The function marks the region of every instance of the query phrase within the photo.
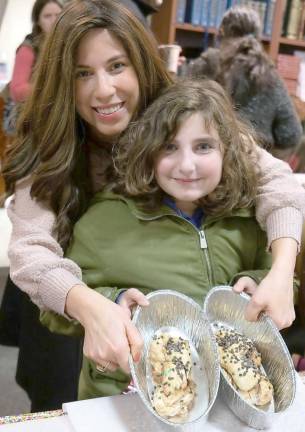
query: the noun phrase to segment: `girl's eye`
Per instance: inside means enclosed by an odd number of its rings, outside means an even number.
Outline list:
[[[213,148],[213,147],[210,143],[204,142],[197,144],[197,149],[202,152],[207,152],[212,150]]]
[[[91,74],[91,72],[87,70],[80,70],[76,72],[76,78],[80,78],[80,79],[89,77]]]

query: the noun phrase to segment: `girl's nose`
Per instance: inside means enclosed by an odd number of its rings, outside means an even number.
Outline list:
[[[194,171],[195,167],[195,162],[193,156],[189,153],[184,153],[180,155],[179,166],[180,172],[183,174],[188,175],[192,173]]]

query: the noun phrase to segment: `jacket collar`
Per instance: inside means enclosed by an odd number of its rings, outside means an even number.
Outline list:
[[[96,194],[93,199],[92,203],[94,204],[98,202],[107,201],[121,201],[127,204],[131,212],[136,218],[147,221],[160,218],[164,216],[175,216],[180,217],[173,209],[166,205],[162,205],[159,209],[152,211],[148,211],[141,208],[137,205],[135,201],[131,199],[115,193],[108,191],[104,191]],[[203,226],[211,222],[222,219],[226,217],[236,217],[247,218],[255,216],[254,207],[249,208],[237,209],[226,214],[222,216],[214,216],[206,215]]]

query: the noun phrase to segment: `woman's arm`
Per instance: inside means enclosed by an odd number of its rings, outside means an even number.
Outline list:
[[[295,318],[295,313],[293,299],[293,284],[294,272],[297,250],[297,245],[296,241],[290,238],[283,238],[274,241],[272,244],[272,267],[267,275],[258,286],[253,295],[246,310],[245,317],[250,321],[256,321],[259,315],[262,311],[272,318],[279,329],[285,328],[290,326]]]
[[[31,89],[30,78],[31,80],[32,71],[35,60],[35,54],[32,48],[28,44],[20,47],[17,51],[15,61],[12,78],[10,84],[10,92],[11,96],[14,101],[19,102],[24,101],[29,94]]]
[[[16,186],[16,191],[8,209],[8,214],[12,223],[12,234],[9,247],[10,269],[11,278],[17,286],[28,294],[33,302],[41,309],[50,309],[60,314],[64,314],[66,299],[69,290],[75,285],[84,285],[81,279],[81,269],[71,260],[63,258],[63,252],[57,241],[52,235],[52,230],[55,220],[54,214],[31,198],[30,193],[31,184],[30,180],[24,180]]]
[[[267,231],[268,241],[268,249],[271,248],[272,256],[272,266],[270,271],[260,284],[252,297],[246,312],[246,318],[250,320],[256,320],[260,312],[265,312],[272,318],[279,328],[290,326],[295,316],[293,302],[293,275],[297,253],[300,247],[303,220],[305,212],[305,189],[294,179],[289,167],[286,163],[274,158],[265,150],[259,149],[260,155],[259,161],[261,174],[256,202],[256,217],[263,229]]]
[[[31,198],[30,193],[31,184],[30,180],[25,180],[16,185],[16,193],[9,207],[8,211],[13,227],[11,240],[9,248],[9,255],[11,263],[10,273],[13,280],[18,287],[29,294],[33,302],[41,308],[50,309],[58,313],[77,319],[85,328],[84,351],[86,356],[101,366],[110,360],[114,369],[118,364],[123,370],[128,371],[128,357],[131,351],[135,361],[139,358],[142,347],[142,339],[135,326],[131,322],[129,313],[123,308],[86,286],[81,280],[81,272],[79,267],[71,260],[64,258],[62,250],[56,239],[52,237],[52,230],[55,220],[54,214]]]
[[[263,230],[267,231],[268,245],[269,249],[273,241],[280,238],[292,238],[300,245],[303,221],[305,214],[305,190],[294,178],[291,170],[287,163],[275,158],[269,153],[263,149],[259,149],[259,165],[261,172],[259,182],[258,192],[256,200],[256,218]]]

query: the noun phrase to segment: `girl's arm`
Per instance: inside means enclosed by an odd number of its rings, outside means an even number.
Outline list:
[[[10,92],[11,96],[14,101],[19,102],[24,101],[29,94],[31,90],[31,86],[30,81],[32,73],[33,66],[35,61],[35,54],[33,50],[30,46],[25,45],[20,47],[17,51],[15,61],[12,78],[10,84]]]

